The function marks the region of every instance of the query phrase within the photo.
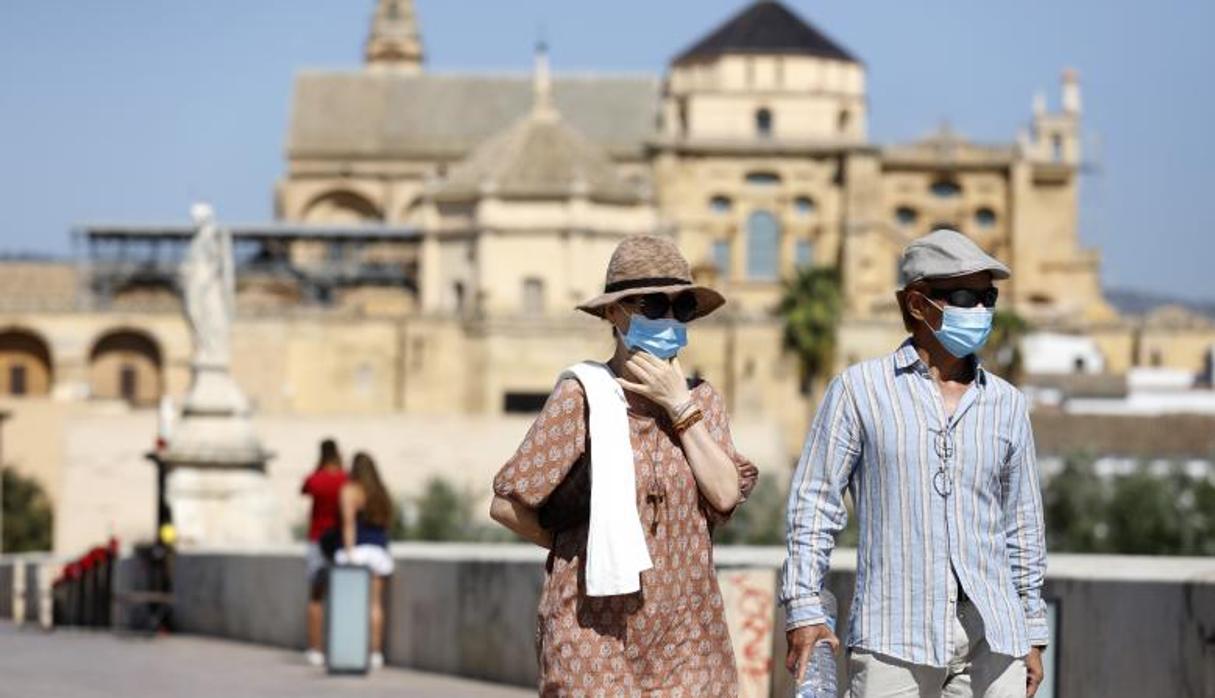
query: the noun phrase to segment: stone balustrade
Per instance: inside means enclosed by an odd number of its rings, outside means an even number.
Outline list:
[[[1050,558],[1045,595],[1051,602],[1055,634],[1048,659],[1054,682],[1040,696],[1215,696],[1215,559],[1056,554]],[[409,543],[392,546],[397,568],[389,590],[386,654],[391,665],[524,686],[535,683],[535,614],[543,573],[543,551],[523,545],[427,544]],[[174,617],[178,631],[299,649],[304,643],[306,586],[302,546],[295,545],[253,552],[217,551],[182,554],[176,559]],[[789,696],[784,662],[783,614],[774,598],[783,548],[721,547],[715,553],[745,696]],[[0,618],[24,618],[28,624],[48,615],[42,607],[50,596],[37,592],[43,580],[52,579],[61,561],[43,556],[0,556]],[[855,566],[855,551],[839,550],[827,583],[840,600],[842,616],[848,611]],[[118,570],[117,588],[130,584],[135,562],[127,558]]]

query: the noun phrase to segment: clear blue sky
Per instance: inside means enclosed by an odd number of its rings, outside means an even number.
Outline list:
[[[373,0],[3,0],[0,14],[0,251],[67,252],[71,224],[83,221],[184,221],[192,200],[210,199],[224,221],[269,220],[273,186],[283,167],[282,155],[293,74],[302,67],[358,67]],[[1101,141],[1101,173],[1085,179],[1081,211],[1083,240],[1103,250],[1105,285],[1171,292],[1192,298],[1215,299],[1215,198],[1209,190],[1215,156],[1214,3],[1200,0],[968,2],[956,0],[791,0],[789,4],[862,58],[868,66],[872,137],[878,144],[922,135],[946,118],[963,134],[979,140],[1010,140],[1029,115],[1032,93],[1043,88],[1056,105],[1059,71],[1073,65],[1082,72],[1086,134]],[[567,0],[416,0],[431,71],[526,70],[541,26],[551,45],[555,70],[659,71],[672,55],[743,5],[742,0],[571,2]]]

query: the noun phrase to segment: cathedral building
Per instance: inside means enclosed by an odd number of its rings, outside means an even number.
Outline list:
[[[284,220],[309,224],[373,222],[404,226],[417,233],[417,311],[423,315],[460,315],[488,326],[523,326],[541,316],[560,325],[576,301],[593,294],[610,247],[621,234],[656,230],[674,236],[704,282],[716,285],[730,298],[730,312],[698,329],[695,350],[702,368],[727,381],[737,404],[763,411],[788,402],[789,358],[779,352],[779,321],[772,314],[784,280],[806,265],[840,269],[846,318],[840,333],[840,363],[886,351],[902,333],[893,297],[898,254],[907,242],[941,225],[963,231],[1017,270],[1004,292],[1009,305],[1036,324],[1082,323],[1108,332],[1118,318],[1100,295],[1098,256],[1078,243],[1076,194],[1080,168],[1080,87],[1075,73],[1064,73],[1059,110],[1037,102],[1026,132],[1004,144],[975,144],[946,129],[917,142],[880,147],[869,140],[865,66],[853,53],[778,2],[755,2],[679,53],[662,76],[551,75],[542,51],[533,77],[429,73],[417,16],[410,1],[382,0],[375,11],[363,70],[306,73],[297,78],[289,136],[287,172],[278,187],[277,210]],[[546,365],[526,392],[542,392],[557,365]],[[506,404],[506,397],[483,395],[480,410]]]
[[[801,429],[813,399],[800,390],[795,359],[782,349],[782,320],[773,313],[785,280],[807,266],[838,269],[844,306],[836,366],[890,351],[904,334],[894,300],[897,258],[905,243],[942,225],[964,232],[1016,271],[1002,289],[1002,303],[1039,328],[1091,338],[1111,374],[1148,362],[1197,370],[1211,330],[1188,322],[1140,328],[1118,316],[1101,295],[1098,253],[1080,245],[1076,195],[1081,169],[1081,88],[1075,72],[1063,72],[1057,107],[1035,99],[1024,130],[1003,143],[975,143],[944,127],[919,141],[878,145],[868,135],[867,66],[856,53],[778,2],[754,2],[678,51],[661,75],[571,74],[550,71],[548,51],[539,46],[531,75],[434,73],[426,65],[424,26],[412,0],[376,0],[361,68],[299,73],[293,90],[284,174],[274,188],[276,222],[232,228],[239,273],[234,372],[260,410],[275,413],[388,413],[498,414],[536,409],[564,365],[611,350],[607,327],[572,310],[576,303],[599,292],[608,257],[621,238],[640,233],[670,235],[689,258],[700,281],[718,287],[730,301],[725,310],[695,325],[684,365],[719,383],[735,412]],[[10,394],[123,400],[140,406],[183,393],[188,381],[188,337],[178,307],[175,270],[191,230],[173,226],[89,225],[76,232],[79,260],[72,265],[9,264],[0,337],[0,391]],[[31,300],[26,278],[39,277],[45,291]],[[1194,341],[1164,341],[1180,332]]]
[[[910,143],[876,144],[868,134],[867,66],[859,55],[777,2],[751,2],[703,37],[672,37],[673,58],[660,75],[570,74],[550,70],[548,51],[539,46],[530,74],[452,74],[427,69],[424,24],[411,0],[378,0],[373,7],[363,66],[351,70],[307,71],[297,75],[287,128],[285,169],[273,189],[275,221],[232,226],[237,312],[232,331],[232,373],[254,405],[256,424],[279,457],[268,469],[283,502],[292,502],[316,439],[334,432],[382,455],[389,481],[415,491],[430,472],[480,489],[527,421],[504,416],[538,410],[561,369],[578,360],[608,357],[613,342],[607,324],[574,311],[575,304],[600,292],[609,255],[621,240],[640,233],[671,235],[692,263],[699,281],[719,288],[729,301],[722,310],[694,324],[681,363],[716,384],[727,399],[738,439],[769,473],[787,466],[798,450],[815,397],[803,391],[796,358],[782,348],[783,321],[774,313],[785,281],[806,267],[838,270],[843,302],[834,368],[891,351],[905,334],[894,300],[897,259],[905,243],[942,225],[959,230],[1014,268],[1001,290],[1001,306],[1026,318],[1056,348],[1033,365],[1069,378],[1119,378],[1134,366],[1172,367],[1185,377],[1209,368],[1215,331],[1208,320],[1168,310],[1142,318],[1120,317],[1101,296],[1098,252],[1081,247],[1077,227],[1077,192],[1083,164],[1081,88],[1076,73],[1064,72],[1056,108],[1034,99],[1025,130],[1002,143],[975,143],[946,128]],[[152,468],[139,466],[158,433],[155,406],[165,395],[179,402],[190,384],[190,334],[180,309],[178,268],[193,230],[182,221],[156,225],[90,224],[74,230],[75,258],[67,262],[0,261],[0,401],[6,461],[43,483],[56,507],[55,549],[80,550],[105,530],[141,537],[154,519]]]

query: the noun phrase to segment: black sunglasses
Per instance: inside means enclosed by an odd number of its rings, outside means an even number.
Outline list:
[[[626,302],[636,304],[643,315],[647,318],[653,320],[663,318],[670,312],[677,321],[688,322],[695,316],[698,308],[698,301],[695,293],[691,291],[684,291],[672,297],[662,293],[654,293],[627,298]]]
[[[987,308],[995,307],[998,296],[998,288],[992,287],[983,289],[958,288],[954,289],[930,289],[924,294],[935,300],[942,300],[953,307],[972,308],[980,304]]]

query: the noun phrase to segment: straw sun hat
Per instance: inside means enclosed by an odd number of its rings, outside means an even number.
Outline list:
[[[603,317],[607,306],[626,297],[660,293],[672,296],[684,291],[692,291],[697,297],[697,309],[693,319],[705,316],[723,305],[726,299],[717,291],[693,283],[690,265],[672,241],[666,238],[646,235],[634,235],[623,240],[614,251],[607,269],[603,293],[581,304],[576,308],[597,317]]]

